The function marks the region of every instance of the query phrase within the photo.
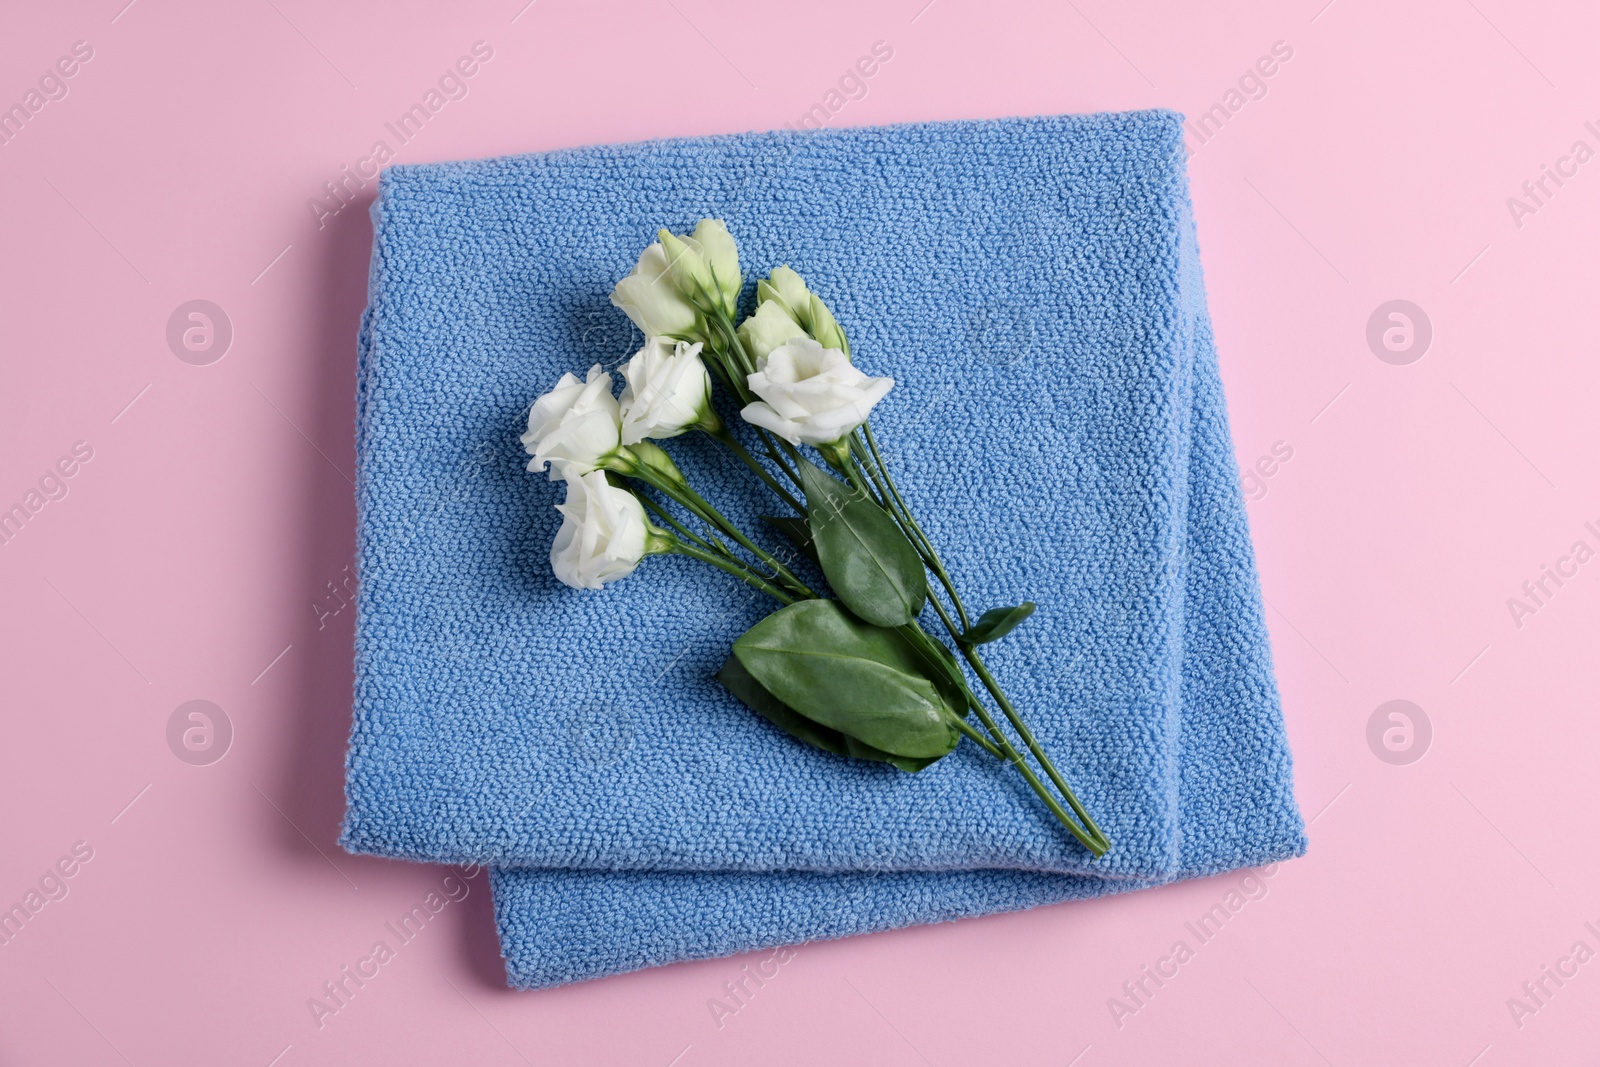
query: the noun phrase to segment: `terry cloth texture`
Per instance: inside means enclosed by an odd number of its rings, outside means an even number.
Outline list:
[[[387,170],[376,205],[370,304],[360,339],[358,674],[343,843],[355,852],[496,866],[497,913],[513,985],[550,985],[686,958],[1039,904],[1284,858],[1304,850],[1251,551],[1205,310],[1176,114],[1141,113],[682,140]],[[529,403],[564,371],[623,361],[640,340],[606,296],[661,224],[683,233],[701,216],[726,219],[751,280],[782,262],[798,268],[848,329],[858,365],[899,382],[873,419],[902,488],[975,609],[1035,599],[1040,612],[985,654],[1115,847],[1092,862],[1011,770],[970,744],[917,776],[804,748],[745,709],[710,680],[734,639],[774,605],[693,560],[651,558],[635,576],[598,594],[566,590],[548,570],[559,488],[525,472],[517,440]],[[694,485],[749,530],[775,503],[751,476],[702,439],[667,443]]]

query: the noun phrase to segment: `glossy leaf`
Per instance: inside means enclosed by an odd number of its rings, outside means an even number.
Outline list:
[[[932,679],[943,695],[947,704],[956,709],[965,718],[971,711],[966,695],[966,682],[955,654],[944,644],[936,639],[928,638],[929,643],[938,655],[937,662],[928,662],[928,657],[917,648],[913,647],[923,671]],[[917,623],[911,623],[911,627],[917,627]]]
[[[811,721],[781,702],[768,691],[752,676],[735,655],[730,655],[716,676],[717,681],[748,707],[776,726],[802,741],[828,752],[842,756],[850,755],[843,733]]]
[[[806,718],[774,697],[745,669],[736,656],[731,655],[716,676],[718,681],[743,703],[769,722],[805,743],[836,755],[887,763],[914,774],[935,762],[939,757],[916,759],[895,755],[873,747]]]
[[[849,755],[854,758],[887,763],[910,773],[916,773],[937,762],[949,753],[922,758],[900,756],[874,748],[846,735],[841,735],[849,751]]]
[[[895,755],[921,759],[942,756],[954,748],[960,739],[953,720],[958,712],[924,671],[921,657],[903,634],[861,621],[834,600],[806,600],[787,606],[758,623],[736,641],[732,651],[749,673],[778,700],[808,719]]]
[[[927,598],[927,577],[919,554],[887,512],[859,491],[833,478],[802,457],[799,468],[808,506],[808,522],[819,563],[835,594],[852,612],[865,621],[881,627],[896,627],[912,622],[920,612]]]
[[[991,609],[985,612],[973,626],[961,638],[962,644],[975,645],[991,642],[1008,634],[1035,612],[1037,605],[1031,601],[1016,606]]]

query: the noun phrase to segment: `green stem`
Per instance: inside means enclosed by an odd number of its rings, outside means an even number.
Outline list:
[[[739,394],[735,387],[733,378],[722,360],[714,356],[704,361],[723,385],[725,389],[737,399]]]
[[[942,586],[965,624],[970,627],[970,619],[949,575],[931,542],[913,518],[889,476],[879,457],[872,456],[872,463],[858,440],[852,437],[851,448],[855,465],[861,466],[871,478],[884,507],[901,527],[925,564]]]
[[[1110,847],[1108,840],[1039,744],[973,647],[961,642],[962,654],[983,682],[1009,721],[1060,792],[1087,829],[1102,846],[1101,853]]]
[[[882,459],[869,425],[863,424],[863,431],[873,464],[881,474],[895,505],[890,510],[915,543],[920,542],[919,552],[947,592],[961,619],[959,630],[938,598],[929,598],[943,624],[1010,723],[1098,846],[1097,856],[1110,848],[1108,840],[1035,738],[973,646],[963,641],[962,636],[972,624],[961,600],[930,541],[910,513]],[[860,446],[852,435],[852,453],[857,462],[850,467],[865,466]]]
[[[776,440],[768,431],[758,428],[758,433],[763,439],[763,448],[766,455],[780,468],[791,483],[798,487],[802,484],[797,470],[793,469],[783,456],[779,455],[776,446]],[[800,512],[804,514],[804,508]]]
[[[862,429],[873,464],[881,474],[895,506],[890,510],[913,540],[925,562],[947,592],[961,620],[964,631],[970,628],[971,620],[934,546],[914,518],[899,491],[879,451],[869,423],[864,423]],[[851,444],[858,461],[864,457],[856,438],[852,435]]]
[[[729,428],[725,424],[721,432],[712,435],[726,446],[794,510],[801,515],[805,514],[805,507],[774,478],[764,465],[739,443]]]
[[[854,488],[864,496],[871,500],[874,494],[862,478],[859,464],[847,461],[849,456],[845,456],[846,461],[839,464],[837,468],[843,472]]]
[[[742,381],[747,379],[748,375],[756,371],[755,361],[749,355],[737,333],[737,329],[730,317],[718,315],[715,319],[716,326],[722,331],[722,339],[727,351],[736,357],[737,369],[741,371]],[[742,389],[740,394],[748,398],[748,389]]]
[[[751,570],[741,561],[706,551],[692,544],[676,540],[672,551],[682,555],[708,563],[738,578],[742,581],[772,596],[785,606],[795,603],[798,598],[775,586]]]
[[[943,606],[936,600],[932,600],[936,612],[967,660],[1009,721],[1023,739],[1025,744],[1039,762],[1052,782],[1072,809],[1078,815],[1087,831],[1101,847],[1097,855],[1109,849],[1109,841],[1034,737],[974,648],[962,642],[953,621]],[[980,709],[980,718],[985,718],[987,726],[991,723],[986,709]]]
[[[715,343],[710,343],[707,363],[732,398],[742,407],[751,401],[752,397],[745,383],[747,375],[740,366],[730,368]],[[720,333],[705,338],[708,343],[721,340],[724,345],[732,344],[727,350],[728,355],[737,355],[741,365],[748,359],[731,324],[723,319],[713,320]],[[800,485],[798,474],[778,454],[775,441],[768,431],[755,427],[765,452],[796,487]],[[773,489],[789,501],[795,499],[772,481],[764,468],[751,466]],[[713,435],[733,447],[737,447],[729,430],[725,437],[722,433]],[[802,514],[804,509],[796,507]]]
[[[995,744],[990,744],[958,716],[957,725],[962,732],[993,754],[1013,764],[1061,823],[1097,858],[1109,850],[1109,842],[1058,776],[1052,773],[1052,779],[1082,820],[1081,826],[1072,819],[1038,779],[1021,754],[999,728],[993,718],[967,685],[964,679],[957,677],[968,703],[993,739]],[[919,653],[931,671],[943,671],[945,664],[938,662],[939,652],[929,647],[935,640],[913,622],[899,629],[918,647]],[[1035,755],[1048,770],[1054,770],[1024,727],[1013,719]],[[996,698],[1004,708],[1010,707],[1003,696],[997,694]]]
[[[898,628],[900,632],[910,640],[930,673],[935,672],[956,682],[959,686],[968,706],[987,714],[960,672],[951,673],[947,670],[948,662],[941,653],[945,651],[931,635],[927,634],[916,621]],[[968,734],[978,743],[997,758],[1006,759],[1005,753],[996,745],[1004,743],[1004,739],[997,734],[993,743],[979,735]]]
[[[718,364],[731,394],[741,406],[751,402],[752,395],[748,387],[748,376],[754,369],[731,321],[719,315],[707,317],[708,332],[705,337],[707,351],[711,353]]]
[[[775,575],[796,592],[805,597],[814,598],[817,594],[804,584],[786,565],[764,550],[741,531],[717,509],[688,486],[681,485],[668,489],[663,487],[664,492],[680,494],[674,497],[705,521],[718,528],[774,570]]]
[[[860,464],[860,457],[856,456],[857,465],[862,465],[876,486],[880,486],[879,497],[886,509],[906,533],[924,563],[937,579],[964,622],[970,628],[970,620],[951,579],[938,556],[904,508],[897,505],[888,493],[882,490],[878,475],[872,466]],[[952,631],[953,638],[960,636]],[[937,597],[929,597],[936,602]]]
[[[673,516],[666,509],[644,494],[634,494],[646,508],[660,519],[672,527],[677,534],[702,551],[741,568],[741,577],[747,575],[755,577],[765,583],[766,577],[753,569],[746,562],[735,555],[721,542],[713,538],[709,540],[697,534]],[[674,540],[673,552],[686,542]]]
[[[963,718],[958,717],[955,721],[957,729],[963,734],[998,759],[1009,761],[1007,756],[999,747],[970,726]]]
[[[720,543],[714,543],[703,538],[691,530],[654,501],[644,494],[635,494],[644,506],[659,518],[668,524],[679,534],[708,551],[726,551],[719,548]]]
[[[899,522],[900,520],[889,494],[874,465],[862,462],[861,452],[856,442],[852,439],[851,448],[858,464],[865,472],[872,483],[879,503],[887,511]]]
[[[1025,762],[1021,754],[999,730],[986,710],[975,705],[975,711],[993,736],[1000,742],[1004,759],[1016,768],[1036,794],[1061,824],[1097,858],[1108,852],[1109,844],[1102,836],[1086,834],[1071,817]],[[956,723],[958,729],[975,740],[979,740],[977,732],[958,717]]]
[[[633,464],[619,472],[625,476],[635,478],[657,489],[712,527],[721,531],[772,568],[775,577],[779,578],[795,592],[804,597],[812,597],[816,595],[780,561],[766,552],[746,536],[716,508],[697,494],[680,476],[676,479],[643,464]]]

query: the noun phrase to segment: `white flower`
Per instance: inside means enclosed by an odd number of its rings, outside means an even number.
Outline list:
[[[741,341],[751,356],[759,362],[776,349],[789,341],[807,336],[806,332],[787,312],[784,305],[776,301],[767,301],[760,304],[754,314],[746,318],[739,326],[737,331]]]
[[[748,422],[768,430],[794,444],[828,445],[840,440],[866,421],[872,408],[895,385],[892,378],[870,378],[854,366],[840,349],[825,348],[814,339],[800,338],[779,347],[757,363],[757,372],[748,376],[749,389],[762,399],[745,407],[740,414]]]
[[[667,252],[658,241],[644,250],[631,273],[617,284],[611,295],[611,302],[626,313],[647,337],[688,334],[695,326],[697,315],[695,308],[681,295],[671,276]]]
[[[573,588],[596,589],[630,575],[646,553],[650,534],[642,504],[630,491],[609,484],[605,471],[595,471],[567,480],[567,500],[557,507],[564,519],[552,545],[550,557],[554,573],[561,582]]]
[[[699,424],[712,425],[716,417],[710,408],[711,378],[699,355],[703,345],[650,337],[622,371],[627,384],[620,399],[621,419],[621,443],[629,447],[647,438],[664,439],[679,435]]]
[[[597,363],[589,369],[585,382],[570,373],[564,374],[554,389],[537,399],[529,412],[527,430],[519,439],[532,458],[526,468],[532,472],[544,471],[547,463],[552,463],[551,480],[588,474],[600,466],[618,449],[620,442],[620,410],[616,399],[612,394],[612,379]]]

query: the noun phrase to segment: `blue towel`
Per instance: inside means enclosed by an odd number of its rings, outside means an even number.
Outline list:
[[[377,203],[370,303],[360,341],[358,674],[343,843],[350,850],[425,860],[493,864],[500,931],[513,985],[550,985],[678,959],[1042,903],[1295,855],[1304,847],[1193,240],[1178,115],[1144,113],[680,140],[386,171]],[[1008,769],[970,744],[918,776],[803,748],[750,713],[709,680],[734,638],[772,606],[692,560],[656,559],[600,595],[567,591],[548,572],[556,488],[524,472],[516,440],[529,402],[563,371],[624,360],[639,340],[605,298],[659,224],[683,231],[702,215],[726,219],[752,275],[789,262],[831,303],[865,369],[900,381],[874,418],[910,502],[977,608],[1036,599],[1042,610],[991,650],[990,662],[1115,844],[1111,855],[1092,862]],[[703,440],[669,444],[691,481],[749,528],[770,504],[749,477]]]

